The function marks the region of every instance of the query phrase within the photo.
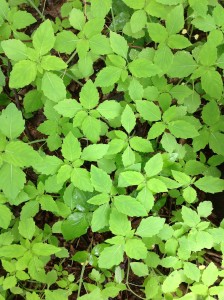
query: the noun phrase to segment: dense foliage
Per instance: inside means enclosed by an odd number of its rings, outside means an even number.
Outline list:
[[[84,300],[129,299],[170,299],[197,300],[224,299],[224,224],[213,212],[212,194],[224,191],[224,181],[221,177],[220,167],[224,162],[223,72],[224,68],[224,8],[219,0],[116,0],[66,1],[0,0],[0,57],[1,61],[0,82],[0,256],[1,263],[0,280],[0,299],[55,300],[80,299]],[[221,196],[214,201],[221,201]]]

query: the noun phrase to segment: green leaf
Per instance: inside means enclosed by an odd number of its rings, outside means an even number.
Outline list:
[[[92,81],[93,80],[88,80],[82,88],[80,94],[80,102],[84,108],[88,109],[89,110],[94,108],[98,104],[99,100],[99,94],[96,87],[95,86]]]
[[[65,117],[67,117],[71,118],[75,116],[77,112],[78,112],[83,109],[82,108],[81,104],[76,101],[77,100],[71,99],[66,99],[59,102],[59,103],[54,106],[54,109],[60,114]]]
[[[183,191],[183,198],[184,198],[186,202],[191,203],[192,203],[196,200],[197,196],[197,191],[196,193],[195,189],[190,186],[186,187]]]
[[[166,27],[169,35],[171,35],[179,32],[184,26],[184,12],[183,5],[179,5],[177,6],[171,10],[171,11],[168,15],[166,19]]]
[[[62,224],[61,229],[63,235],[66,240],[72,240],[81,236],[85,234],[87,231],[89,227],[89,222],[88,224],[86,213],[80,212],[75,212],[69,216],[67,220],[64,220]]]
[[[139,277],[144,277],[148,275],[149,273],[149,271],[147,265],[143,263],[139,262],[131,262],[130,264],[132,272]]]
[[[86,21],[84,13],[80,10],[75,8],[73,8],[69,15],[69,21],[73,28],[74,28],[81,31],[82,30],[84,26]]]
[[[83,31],[88,40],[89,39],[93,36],[100,33],[103,29],[105,24],[105,19],[100,17],[95,17],[92,19],[88,20],[88,21],[85,25]]]
[[[175,270],[167,276],[162,285],[162,290],[164,293],[168,293],[175,292],[178,288],[180,284],[182,281],[182,277],[179,271],[177,270]]]
[[[162,171],[163,167],[163,159],[161,154],[159,153],[153,156],[153,157],[149,159],[144,168],[147,175],[147,177],[152,177],[159,174]]]
[[[167,73],[171,66],[173,62],[173,58],[174,56],[170,48],[163,44],[161,44],[161,45],[156,52],[154,57],[154,61],[156,65],[160,68],[163,74]],[[154,97],[155,98],[151,100],[157,99],[156,98],[158,97]]]
[[[41,88],[45,96],[51,100],[55,102],[58,102],[66,98],[66,89],[62,79],[58,76],[51,72],[45,72],[43,78],[42,76],[42,81]]]
[[[144,181],[144,177],[141,173],[134,171],[126,171],[121,173],[120,173],[118,181],[118,186],[121,187],[126,187],[134,185],[138,185],[142,183]]]
[[[49,19],[45,21],[38,27],[33,36],[33,45],[39,54],[41,56],[49,52],[54,46],[55,40],[54,31],[51,23]]]
[[[0,228],[7,229],[11,221],[12,215],[12,214],[10,210],[6,205],[0,204],[0,213],[1,211],[0,218]]]
[[[1,42],[1,45],[5,53],[10,60],[18,61],[23,60],[25,60],[27,57],[27,53],[26,55],[27,49],[26,45],[19,40],[15,39],[9,39],[11,40],[6,40]]]
[[[0,251],[0,257],[11,258],[15,258],[22,257],[25,253],[28,250],[21,245],[12,244],[14,245],[11,245],[1,246]]]
[[[110,230],[114,235],[118,235],[125,236],[129,234],[131,230],[131,224],[128,218],[125,214],[121,213],[115,208],[114,207],[111,211],[110,215],[109,224]]]
[[[49,71],[54,70],[62,70],[67,68],[67,64],[60,58],[55,56],[49,55],[47,55],[43,57],[41,61],[41,67],[45,70]]]
[[[22,113],[16,108],[15,104],[11,103],[3,110],[2,111],[0,117],[0,130],[2,133],[4,135],[10,139],[14,139],[18,137],[24,130],[25,121],[23,120]]]
[[[66,30],[62,30],[57,34],[55,42],[54,47],[55,50],[61,53],[71,54],[75,49],[77,44],[78,39],[76,35],[71,31]]]
[[[171,170],[173,176],[175,180],[181,184],[182,185],[189,185],[191,181],[191,177],[184,173],[179,171],[173,170]]]
[[[61,248],[57,247],[53,245],[39,242],[40,243],[35,243],[32,248],[32,251],[35,255],[40,256],[47,256],[55,254],[60,251],[61,251]]]
[[[207,72],[204,72],[201,77],[201,83],[202,87],[207,94],[216,99],[220,99],[222,95],[223,91],[223,84],[221,75],[216,71],[214,70],[207,70]]]
[[[222,192],[224,189],[224,180],[215,177],[209,176],[203,176],[205,177],[201,178],[195,182],[194,183],[195,186],[199,189],[207,193],[213,193],[211,194]]]
[[[114,100],[105,100],[98,106],[97,111],[105,118],[109,120],[111,120],[119,116],[121,112],[121,104]]]
[[[69,132],[65,138],[64,138],[62,146],[62,154],[64,158],[72,162],[80,158],[81,154],[81,147],[79,142],[77,138],[70,132]]]
[[[97,208],[93,213],[91,223],[91,227],[93,232],[95,232],[99,231],[103,229],[109,225],[110,205],[107,203],[105,203]]]
[[[167,42],[168,46],[172,49],[183,49],[188,47],[191,46],[191,42],[185,37],[182,35],[178,34],[175,34],[170,36]]]
[[[129,69],[133,76],[137,77],[138,78],[145,78],[154,76],[160,73],[160,68],[152,63],[151,61],[145,58],[138,58],[133,61],[128,65]]]
[[[141,203],[134,198],[130,197],[132,196],[121,195],[119,196],[115,196],[114,199],[114,204],[118,211],[124,214],[132,217],[135,216],[146,216],[147,214],[146,210],[145,209]]]
[[[202,277],[202,281],[206,286],[210,286],[215,283],[215,282],[218,278],[219,274],[219,271],[215,264],[212,261],[206,268],[203,272]]]
[[[94,196],[87,201],[90,204],[97,205],[101,205],[109,202],[110,200],[110,196],[106,193],[102,193],[100,194],[96,194],[98,195]]]
[[[213,208],[212,206],[212,202],[208,201],[204,201],[200,203],[197,208],[198,214],[201,217],[207,218],[212,212]]]
[[[139,1],[131,0],[123,0],[124,3],[128,6],[136,10],[138,9],[142,9],[144,7],[145,3],[145,1],[143,0],[137,0]]]
[[[13,20],[12,25],[14,28],[15,29],[19,30],[29,26],[34,23],[36,22],[36,20],[31,13],[27,13],[29,12],[18,10],[20,11],[16,11],[13,16]]]
[[[157,122],[155,123],[151,126],[149,131],[148,134],[148,139],[153,139],[159,136],[164,132],[166,127],[165,126],[162,122]]]
[[[136,235],[138,235],[142,237],[151,237],[156,235],[160,232],[164,225],[165,221],[166,220],[159,217],[155,217],[151,216],[142,220],[139,225],[136,232]]]
[[[38,197],[38,199],[41,205],[41,209],[47,211],[53,212],[55,215],[55,213],[59,213],[58,208],[58,207],[55,200],[49,195],[42,195]]]
[[[102,251],[99,257],[98,264],[100,268],[109,269],[116,265],[119,265],[123,260],[124,249],[123,251],[124,246],[122,245],[112,245],[114,246],[107,247]],[[111,259],[108,259],[109,258]]]
[[[109,146],[105,144],[93,144],[95,145],[90,145],[84,148],[82,154],[81,158],[86,161],[97,161],[104,157],[108,150]]]
[[[128,51],[128,46],[127,42],[124,37],[116,33],[111,31],[110,34],[110,41],[111,47],[113,51],[113,52],[125,58],[126,60]]]
[[[99,139],[101,131],[101,124],[99,120],[91,116],[87,116],[84,120],[81,127],[83,132],[87,139],[88,139],[94,143],[96,143]]]
[[[152,102],[147,101],[143,100],[145,101],[138,100],[137,102],[136,100],[136,107],[141,116],[144,120],[152,122],[153,121],[159,121],[161,118],[161,112],[158,106]]]
[[[153,148],[151,142],[147,140],[137,136],[133,136],[135,137],[132,137],[129,141],[131,148],[136,151],[145,153],[152,152],[153,152]]]
[[[209,126],[213,125],[218,122],[218,121],[220,117],[220,112],[219,108],[217,104],[214,100],[212,100],[205,105],[204,106],[202,112],[202,118],[205,124],[209,125]]]
[[[2,189],[5,196],[9,198],[10,200],[14,200],[23,188],[26,181],[25,175],[23,171],[21,169],[10,164],[4,163],[0,170],[0,189]]]
[[[151,178],[153,179],[149,179],[147,183],[147,186],[149,190],[155,193],[167,192],[167,188],[165,183],[162,181],[156,178]]]
[[[34,90],[30,90],[32,91],[27,92],[24,98],[23,99],[23,103],[25,110],[26,113],[34,112],[38,110],[43,107],[43,102],[41,100],[42,93],[40,91]]]
[[[127,132],[129,134],[134,128],[136,124],[136,120],[135,115],[133,111],[129,105],[126,105],[126,106],[121,116],[121,123],[124,128]]]
[[[195,126],[190,123],[183,120],[176,120],[178,121],[173,121],[168,124],[168,128],[173,135],[177,138],[185,138],[183,139],[192,138],[198,136],[199,134],[195,127]]]
[[[7,19],[7,17],[9,10],[9,4],[4,0],[0,0],[0,8],[1,6],[0,11],[0,15],[3,19]]]
[[[145,245],[142,241],[143,240],[135,239],[130,239],[125,243],[125,247],[124,249],[128,257],[129,257],[136,260],[145,259],[147,255],[147,249]]]
[[[144,28],[147,22],[147,16],[145,11],[143,10],[136,10],[132,15],[130,21],[131,30],[133,33],[137,33],[138,32]]]
[[[110,41],[106,36],[101,34],[97,34],[90,38],[89,43],[90,49],[91,47],[91,52],[98,55],[104,55],[109,54],[113,52],[110,45]]]
[[[102,0],[104,1],[98,0],[92,0],[91,3],[91,12],[95,18],[96,17],[105,18],[112,6],[112,0]]]
[[[224,155],[224,146],[223,148],[224,140],[224,134],[220,132],[211,132],[209,139],[209,145],[210,149],[211,149],[216,153],[222,155]]]
[[[122,69],[113,66],[109,66],[102,69],[97,75],[96,80],[95,82],[96,86],[103,87],[107,87],[111,86],[117,82],[120,78],[122,70]]]
[[[217,49],[215,44],[207,42],[201,47],[199,54],[199,60],[202,65],[206,66],[210,66],[214,65],[217,59]]]
[[[190,279],[194,281],[199,282],[201,276],[200,271],[196,265],[192,263],[188,262],[185,262],[184,265],[184,274]]]
[[[31,83],[35,80],[37,72],[37,66],[35,62],[28,60],[21,60],[14,65],[12,70],[10,74],[10,78],[9,83],[10,88],[21,88]]]
[[[168,35],[167,31],[165,27],[158,23],[148,23],[148,31],[149,35],[154,42],[159,43],[165,42],[168,37]]]
[[[33,238],[35,231],[35,223],[33,219],[34,218],[24,218],[19,221],[18,231],[19,230],[20,235],[27,239],[31,240]]]
[[[83,191],[87,191],[91,192],[93,191],[93,187],[90,178],[90,174],[86,169],[80,168],[74,168],[71,175],[71,181],[74,185],[76,187]]]
[[[193,73],[193,71],[197,68],[197,64],[192,57],[191,54],[185,51],[180,51],[176,52],[173,58],[173,61],[167,73],[169,77],[174,77],[183,78],[188,76]]]
[[[124,166],[126,167],[131,165],[134,164],[135,160],[135,154],[133,150],[132,151],[131,147],[127,146],[127,147],[123,153],[122,156],[122,161]]]
[[[134,100],[134,101],[138,99],[139,100],[143,98],[144,93],[144,89],[140,82],[137,79],[133,77],[131,80],[128,88],[129,94],[132,100]]]
[[[181,213],[184,223],[185,224],[190,227],[196,227],[200,222],[200,218],[197,213],[193,210],[185,206],[183,206],[181,212]]]
[[[110,193],[112,185],[112,181],[110,177],[106,172],[101,169],[98,168],[93,165],[91,167],[91,181],[93,186],[96,191],[107,193]]]

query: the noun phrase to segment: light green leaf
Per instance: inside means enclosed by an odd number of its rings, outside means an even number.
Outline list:
[[[88,224],[86,213],[80,212],[75,212],[68,217],[68,219],[64,220],[61,227],[62,233],[65,239],[68,240],[72,240],[81,236],[85,234],[87,231],[89,227],[89,222]]]
[[[14,200],[23,188],[26,181],[25,175],[23,171],[21,169],[10,164],[4,163],[0,170],[0,189],[2,189],[5,196],[9,198],[10,200]]]
[[[9,10],[9,4],[5,1],[7,0],[0,0],[0,15],[3,19],[7,19],[7,17]]]
[[[210,286],[215,283],[216,280],[218,279],[219,271],[215,264],[212,261],[206,268],[203,272],[202,277],[202,281],[206,286]]]
[[[196,227],[200,222],[200,218],[197,213],[193,210],[185,206],[183,206],[181,212],[181,213],[184,223],[185,224],[190,227]]]
[[[144,89],[140,82],[135,78],[133,77],[131,80],[128,88],[129,94],[132,100],[141,100],[143,97],[144,93]]]
[[[58,76],[51,72],[45,72],[43,77],[42,79],[42,83],[41,88],[45,96],[51,100],[55,102],[58,102],[66,98],[66,89],[62,79]]]
[[[132,217],[135,216],[146,216],[147,214],[147,213],[143,205],[133,197],[124,195],[119,195],[121,196],[115,196],[114,199],[114,204],[118,211],[124,214]]]
[[[166,28],[159,23],[148,23],[148,31],[149,35],[154,42],[159,43],[165,42],[168,37],[168,34]]]
[[[182,185],[189,185],[191,181],[191,177],[184,173],[179,171],[173,170],[171,170],[173,176],[175,180],[181,184]]]
[[[33,44],[34,48],[38,51],[39,55],[41,56],[49,52],[54,46],[55,40],[54,31],[50,20],[49,19],[45,21],[38,27],[33,36]]]
[[[141,173],[134,171],[126,171],[121,173],[120,174],[118,180],[118,186],[121,187],[126,187],[134,185],[138,185],[142,183],[144,181],[144,177]]]
[[[207,104],[203,106],[202,114],[202,118],[205,124],[209,125],[209,126],[213,125],[218,122],[218,121],[220,117],[220,111],[218,106],[216,102],[217,101],[212,100],[207,103]]]
[[[209,176],[203,176],[205,177],[201,178],[195,182],[194,183],[195,186],[199,189],[207,193],[213,193],[211,194],[222,192],[224,189],[224,180],[215,177]]]
[[[110,215],[109,224],[110,230],[114,235],[118,235],[125,236],[130,233],[131,229],[131,224],[128,218],[125,214],[121,213],[115,208],[114,207],[111,211]]]
[[[144,277],[148,275],[149,273],[149,271],[147,265],[143,263],[139,262],[131,262],[130,264],[132,272],[139,277]]]
[[[183,198],[184,198],[186,202],[191,203],[192,203],[196,200],[197,196],[197,193],[195,189],[190,186],[186,187],[183,191]]]
[[[121,116],[121,123],[124,128],[127,132],[128,134],[132,131],[136,124],[136,120],[135,115],[133,111],[129,105],[126,105],[126,106]]]
[[[106,193],[102,193],[100,194],[96,194],[98,195],[94,196],[87,201],[90,204],[97,205],[101,205],[109,202],[110,200],[110,196]]]
[[[109,146],[110,145],[104,144],[93,144],[95,145],[90,145],[84,148],[82,154],[81,158],[86,161],[96,161],[104,157],[108,150]]]
[[[110,41],[111,47],[115,53],[125,58],[126,60],[128,51],[128,46],[127,42],[124,37],[116,33],[111,31],[110,34]]]
[[[160,68],[162,72],[160,73],[164,74],[167,73],[171,66],[173,62],[173,58],[174,56],[170,48],[163,44],[161,44],[161,45],[156,52],[154,58],[154,63]],[[155,98],[151,100],[157,99],[156,98],[158,97],[154,97]]]
[[[202,87],[207,94],[216,99],[220,99],[222,95],[223,91],[223,84],[221,75],[216,71],[214,70],[208,70],[208,71],[203,73],[201,77],[201,83]]]
[[[163,159],[161,154],[159,153],[155,154],[153,157],[149,159],[144,168],[146,173],[148,177],[152,177],[158,174],[162,171],[163,167]]]
[[[152,63],[151,61],[145,58],[139,58],[137,59],[136,59],[130,63],[129,64],[129,69],[133,76],[137,77],[138,78],[145,78],[154,76],[160,73],[160,68]]]
[[[80,10],[79,9],[73,8],[70,13],[69,16],[69,21],[73,28],[74,28],[81,31],[82,30],[84,26],[86,21],[84,13]]]
[[[55,42],[54,47],[55,50],[61,53],[71,54],[75,49],[77,44],[78,39],[76,35],[71,31],[67,30],[62,30],[57,34]]]
[[[58,209],[58,207],[55,200],[51,197],[53,196],[47,195],[42,195],[38,197],[38,199],[41,205],[41,209],[47,211],[54,213],[54,214],[59,212]]]
[[[198,214],[201,217],[207,218],[212,212],[213,208],[212,206],[212,202],[208,201],[204,201],[200,203],[197,208]]]
[[[151,216],[142,220],[139,225],[136,232],[136,235],[138,235],[142,237],[151,237],[156,235],[160,232],[164,225],[165,221],[166,220],[159,217],[155,217]]]
[[[54,70],[62,70],[67,68],[67,64],[60,58],[55,56],[49,55],[47,55],[43,57],[41,61],[41,67],[45,70],[49,71]]]
[[[93,191],[93,187],[91,183],[90,177],[90,173],[85,169],[81,168],[74,168],[71,175],[71,180],[75,187],[76,187],[83,191],[88,191],[92,192]]]
[[[95,86],[92,81],[93,80],[88,80],[82,88],[80,94],[80,102],[84,108],[88,109],[88,110],[92,109],[98,104],[99,100],[99,94],[96,87]]]
[[[131,29],[133,33],[137,33],[138,32],[144,28],[147,22],[147,16],[145,11],[143,10],[138,10],[134,12],[131,17],[130,22]]]
[[[166,19],[166,27],[169,35],[171,35],[179,32],[184,26],[184,12],[183,5],[179,5],[177,6],[171,10],[171,11],[168,15]]]
[[[130,145],[132,149],[136,151],[145,153],[152,152],[153,152],[153,148],[151,142],[147,140],[137,136],[135,136],[129,140]]]
[[[11,103],[3,110],[2,111],[0,117],[0,130],[2,133],[4,135],[10,139],[14,139],[18,137],[24,130],[25,121],[23,120],[22,113],[16,108],[15,104]]]
[[[10,74],[10,78],[9,83],[10,88],[21,88],[31,83],[35,80],[37,72],[37,66],[35,62],[28,60],[21,60],[14,65],[12,70]]]
[[[177,270],[175,270],[167,276],[162,285],[162,290],[164,293],[168,293],[175,292],[179,286],[182,281],[182,277],[179,271]]]
[[[76,101],[77,100],[71,99],[66,99],[59,102],[59,103],[54,106],[54,109],[60,114],[65,117],[67,117],[71,118],[75,116],[77,112],[78,112],[83,109],[82,108],[81,104]]]
[[[145,259],[147,255],[147,249],[145,245],[142,240],[138,239],[128,239],[126,243],[124,249],[128,257],[129,257],[136,260]]]
[[[101,125],[100,120],[97,119],[91,116],[87,116],[84,120],[81,127],[83,132],[87,139],[88,139],[94,143],[96,143],[99,139],[101,131]]]
[[[98,263],[100,268],[109,269],[116,265],[119,265],[123,260],[124,249],[123,251],[124,246],[122,245],[112,245],[114,246],[107,247],[102,251],[99,257]],[[108,259],[109,258],[111,259]]]
[[[31,13],[26,12],[28,11],[17,10],[13,15],[13,20],[12,25],[14,28],[15,29],[19,30],[29,26],[34,23],[36,22],[36,20]]]
[[[110,45],[110,40],[106,36],[101,34],[97,34],[90,38],[89,43],[90,49],[91,47],[91,52],[97,55],[104,55],[109,54],[113,52]]]
[[[139,1],[133,0],[123,0],[124,3],[128,6],[136,10],[138,9],[142,9],[144,7],[145,3],[145,1],[143,0],[137,0]]]
[[[194,281],[199,282],[201,276],[200,271],[196,265],[192,263],[188,262],[185,262],[184,265],[184,274],[190,279]]]
[[[96,80],[95,82],[96,86],[104,87],[108,87],[114,84],[119,80],[121,75],[122,69],[113,66],[109,66],[104,68],[97,74]]]
[[[15,258],[22,257],[25,253],[28,250],[21,245],[12,244],[14,245],[11,245],[1,246],[0,251],[0,257],[11,258]]]
[[[7,229],[11,221],[12,215],[11,211],[10,210],[6,205],[0,204],[0,228]]]
[[[188,47],[191,46],[191,42],[185,37],[183,35],[177,34],[175,34],[170,36],[167,42],[167,45],[172,49],[183,49]]]
[[[177,138],[185,138],[183,139],[192,138],[198,136],[199,134],[195,127],[195,126],[190,123],[183,120],[176,120],[178,121],[173,121],[168,124],[168,128],[173,135]]]
[[[222,155],[224,155],[224,146],[223,148],[224,142],[224,134],[220,132],[211,132],[209,139],[209,145],[210,149],[211,149],[216,153]]]
[[[156,178],[152,178],[147,181],[147,186],[149,190],[155,193],[158,193],[167,192],[167,187],[165,183],[161,180]]]
[[[153,121],[159,121],[161,118],[161,112],[158,106],[152,102],[147,101],[143,100],[145,101],[138,100],[137,102],[136,100],[136,107],[141,116],[144,120],[152,122]]]
[[[180,51],[176,52],[173,58],[173,61],[167,73],[169,77],[174,77],[183,78],[188,76],[193,73],[193,71],[197,68],[197,64],[192,57],[191,54],[185,51]]]
[[[20,220],[19,223],[18,229],[20,234],[25,238],[31,240],[33,238],[35,231],[35,223],[33,219],[34,218],[24,218]]]
[[[62,148],[62,154],[64,158],[72,162],[80,158],[81,152],[81,147],[79,142],[77,138],[70,132],[66,135],[66,136],[63,141]]]
[[[19,40],[15,39],[9,39],[11,40],[6,40],[1,42],[1,45],[5,53],[10,60],[18,61],[23,60],[25,60],[27,57],[26,51],[27,53],[27,48],[25,44]]]
[[[123,153],[122,156],[122,161],[124,166],[126,167],[131,165],[134,164],[135,160],[135,154],[133,150],[132,151],[131,147],[127,146],[127,147]]]
[[[112,185],[112,181],[110,177],[106,172],[101,169],[98,168],[93,165],[91,167],[91,180],[92,184],[96,191],[107,193],[110,193]]]
[[[111,120],[119,116],[121,112],[121,104],[114,100],[105,100],[98,106],[97,111],[104,117],[109,120]]]
[[[92,219],[91,222],[91,227],[93,232],[95,232],[99,231],[103,229],[109,225],[110,205],[108,203],[105,203],[97,208],[93,213]]]
[[[215,44],[210,42],[206,42],[201,48],[199,54],[199,60],[202,65],[206,66],[210,66],[214,65],[217,59],[217,49]]]
[[[61,248],[57,247],[53,245],[40,242],[39,243],[35,243],[32,248],[32,251],[35,255],[40,256],[49,256],[55,254],[60,251],[61,251]]]

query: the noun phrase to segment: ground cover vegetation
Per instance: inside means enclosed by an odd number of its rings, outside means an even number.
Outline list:
[[[55,300],[80,299],[84,300],[131,299],[169,299],[197,300],[224,299],[224,245],[223,198],[224,182],[221,171],[224,161],[223,71],[224,67],[224,14],[223,1],[211,0],[133,0],[46,1],[0,0],[0,57],[1,61],[0,82],[0,253],[0,299]]]

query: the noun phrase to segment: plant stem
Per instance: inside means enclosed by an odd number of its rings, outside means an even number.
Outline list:
[[[33,141],[27,143],[29,144],[33,144],[41,142],[44,142],[48,140],[46,139],[40,139],[36,140]]]
[[[45,20],[45,16],[43,14],[33,2],[32,0],[27,0],[34,9],[35,9],[42,19],[43,20]]]

